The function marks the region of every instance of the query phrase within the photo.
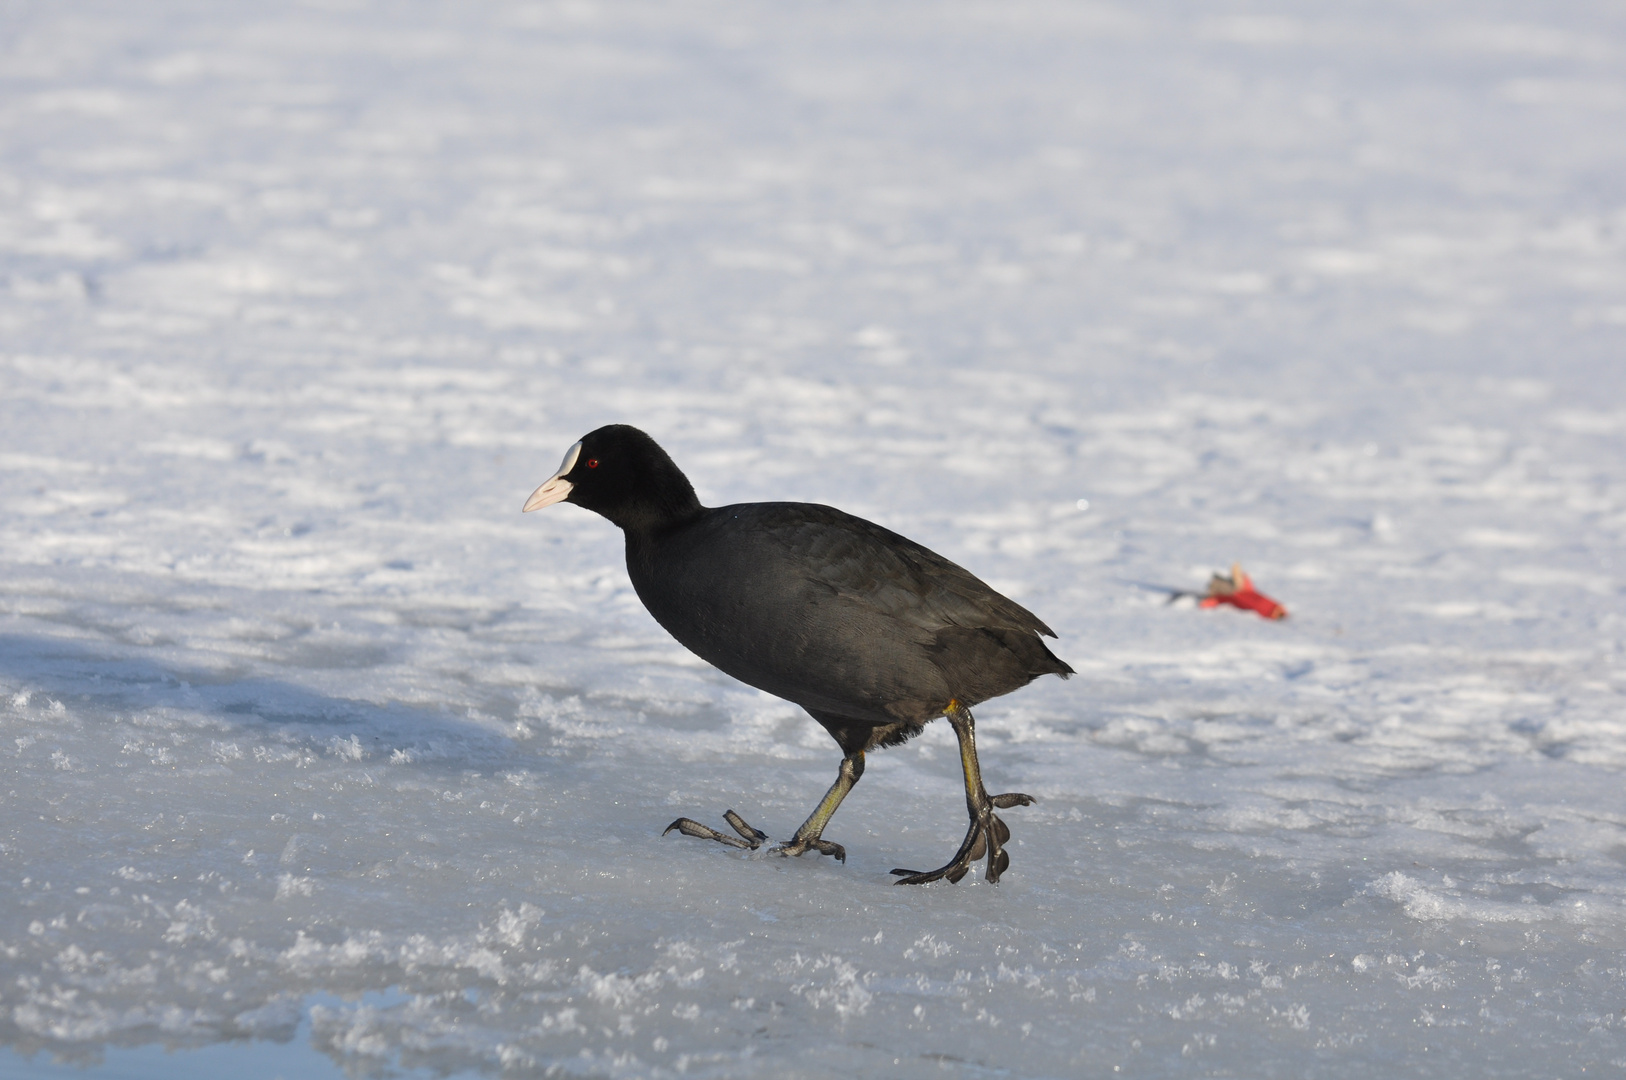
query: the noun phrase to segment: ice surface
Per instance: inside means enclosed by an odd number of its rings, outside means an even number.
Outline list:
[[[9,4],[0,19],[0,1043],[36,1062],[306,1040],[353,1075],[392,1068],[593,1076],[1617,1076],[1626,1071],[1626,363],[1626,22],[1607,5],[1466,3],[1239,7],[999,2],[937,4]],[[1013,869],[999,886],[893,888],[889,868],[940,864],[965,828],[950,731],[880,754],[829,829],[849,860],[756,858],[658,831],[680,813],[718,823],[725,808],[784,838],[834,778],[838,751],[799,710],[728,680],[671,642],[630,594],[614,528],[569,505],[522,517],[519,505],[584,431],[617,420],[654,432],[712,503],[777,497],[835,503],[916,538],[975,570],[1053,624],[1078,678],[1046,681],[977,710],[989,782],[1041,800],[1011,813]],[[1236,560],[1294,613],[1286,623],[1163,604],[1134,580],[1193,587]]]

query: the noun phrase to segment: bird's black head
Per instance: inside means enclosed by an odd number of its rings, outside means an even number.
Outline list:
[[[524,506],[526,512],[566,500],[598,513],[626,531],[651,531],[688,520],[703,510],[689,481],[655,440],[637,428],[618,424],[602,427],[585,436],[567,452],[559,471],[533,493]]]

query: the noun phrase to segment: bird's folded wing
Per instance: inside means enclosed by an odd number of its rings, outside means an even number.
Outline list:
[[[1055,637],[1054,632],[1031,612],[998,592],[960,566],[917,543],[876,524],[829,507],[810,504],[761,504],[765,511],[777,506],[794,507],[781,514],[765,513],[761,526],[766,536],[794,556],[797,567],[808,580],[830,589],[845,599],[930,632],[949,627],[1008,629]]]

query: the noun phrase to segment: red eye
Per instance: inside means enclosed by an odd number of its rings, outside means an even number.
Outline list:
[[[595,458],[590,458],[586,463],[588,468],[597,468],[599,464],[598,460]]]

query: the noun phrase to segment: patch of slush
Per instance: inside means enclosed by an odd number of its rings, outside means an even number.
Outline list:
[[[198,1046],[165,1046],[152,1044],[132,1047],[96,1044],[60,1048],[57,1055],[42,1051],[27,1059],[9,1050],[0,1053],[0,1078],[7,1080],[72,1080],[90,1074],[128,1080],[185,1080],[229,1075],[251,1080],[339,1080],[347,1074],[333,1058],[320,1051],[311,1040],[311,1015],[324,1004],[302,1006],[293,1002],[278,1002],[266,1007],[254,1041],[221,1042]],[[387,992],[365,996],[385,1001],[396,996]]]

